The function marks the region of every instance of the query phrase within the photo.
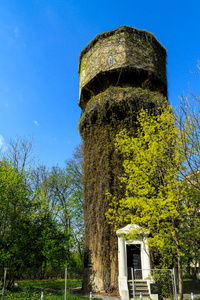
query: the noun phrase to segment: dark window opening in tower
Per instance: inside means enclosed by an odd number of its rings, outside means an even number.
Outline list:
[[[114,59],[115,58],[111,57],[109,59],[109,65],[113,65],[114,63]]]

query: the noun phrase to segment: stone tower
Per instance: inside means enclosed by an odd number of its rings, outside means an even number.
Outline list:
[[[122,163],[118,153],[116,153],[114,145],[115,137],[123,128],[127,128],[134,134],[137,112],[143,107],[150,110],[155,107],[157,102],[164,100],[167,95],[166,64],[166,51],[151,33],[124,26],[98,35],[81,51],[79,66],[80,83],[79,106],[83,109],[79,124],[79,129],[83,142],[83,149],[84,161],[83,165],[84,177],[84,199],[85,221],[85,270],[83,288],[87,291],[110,291],[118,288],[118,254],[116,233],[106,218],[105,214],[109,208],[109,199],[105,193],[109,192],[115,195],[117,199],[121,199],[123,192],[118,179],[122,171]]]

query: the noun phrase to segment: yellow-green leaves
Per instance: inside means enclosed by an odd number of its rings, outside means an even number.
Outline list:
[[[188,187],[180,175],[184,173],[185,167],[185,157],[182,148],[182,141],[179,130],[175,123],[174,117],[170,105],[166,105],[159,108],[155,114],[150,114],[148,110],[141,110],[138,114],[135,133],[131,135],[128,130],[124,129],[118,135],[115,142],[116,151],[122,155],[124,171],[120,179],[121,184],[125,190],[124,198],[120,199],[110,196],[112,200],[107,216],[117,229],[125,223],[136,224],[142,227],[150,230],[151,235],[148,241],[149,245],[159,252],[164,261],[172,261],[174,250],[177,250],[187,257],[187,247],[190,237],[187,232],[194,232],[194,220],[192,217],[193,211],[192,207],[195,206],[195,211],[198,206],[197,202],[197,198],[193,197],[187,193]],[[173,249],[170,255],[167,247]],[[195,220],[195,228],[200,224]]]
[[[162,114],[156,115],[149,115],[148,111],[142,110],[138,117],[136,135],[131,137],[125,129],[117,136],[116,143],[116,149],[124,156],[124,175],[120,179],[122,183],[126,185],[126,197],[121,205],[124,205],[126,209],[126,217],[127,221],[142,223],[143,226],[152,227],[155,223],[159,224],[160,220],[164,220],[170,217],[175,217],[179,214],[176,209],[176,204],[179,192],[178,185],[178,175],[183,159],[180,154],[176,151],[175,144],[178,136],[173,117],[169,107]],[[136,212],[134,215],[132,212],[133,208]]]

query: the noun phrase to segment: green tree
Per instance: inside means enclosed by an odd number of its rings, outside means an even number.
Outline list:
[[[72,212],[72,218],[71,223],[73,230],[72,229],[73,235],[73,242],[75,250],[74,254],[78,253],[76,256],[78,265],[83,266],[84,252],[84,215],[83,208],[84,210],[83,195],[82,172],[82,155],[81,144],[75,148],[72,159],[66,160],[66,169],[69,176],[69,181],[71,189],[71,193],[69,199],[70,204],[71,202]]]
[[[34,146],[32,138],[25,139],[17,136],[15,140],[10,140],[4,152],[3,149],[1,157],[5,157],[0,163],[0,267],[3,269],[6,265],[9,270],[9,279],[8,288],[13,288],[14,284],[14,280],[16,276],[22,276],[26,269],[50,270],[62,268],[66,265],[72,265],[81,264],[83,260],[83,216],[81,175],[80,153],[77,149],[72,160],[67,160],[65,168],[53,167],[49,170],[45,165],[39,165],[35,168],[31,170],[31,165],[34,160],[33,154]]]
[[[33,183],[34,189],[38,191],[38,200],[41,204],[41,208],[46,214],[48,211],[53,219],[66,234],[68,237],[70,234],[70,239],[67,246],[70,251],[73,252],[77,259],[77,263],[80,265],[83,261],[83,240],[84,236],[83,207],[82,197],[83,191],[82,183],[81,162],[81,153],[78,147],[75,152],[72,159],[66,161],[66,165],[63,169],[57,165],[48,170],[44,166],[40,166],[33,171]]]
[[[114,224],[116,229],[125,223],[138,224],[145,230],[150,230],[150,235],[148,239],[149,246],[154,249],[154,253],[159,256],[161,267],[168,267],[175,263],[178,269],[179,289],[179,299],[181,299],[183,294],[182,277],[182,266],[183,258],[188,258],[188,247],[190,244],[190,252],[196,251],[196,246],[199,239],[198,234],[200,228],[199,213],[199,198],[188,192],[190,189],[184,176],[186,168],[185,158],[182,148],[182,141],[180,137],[180,133],[175,123],[174,116],[169,105],[165,106],[167,107],[158,109],[157,114],[151,114],[147,111],[143,110],[139,113],[136,125],[136,132],[131,136],[125,129],[119,134],[116,140],[116,148],[123,157],[123,162],[124,172],[120,179],[122,187],[125,191],[123,199],[117,199],[116,195],[107,195],[112,199],[111,206],[107,214],[110,222]],[[132,238],[136,236],[139,232],[133,232]],[[192,239],[195,243],[191,244]]]
[[[21,243],[24,245],[25,236],[22,236],[21,227],[22,229],[23,224],[25,225],[30,217],[34,209],[34,203],[30,199],[30,191],[25,183],[25,173],[19,173],[16,168],[6,161],[0,161],[0,212],[1,210],[0,219],[0,258],[1,266],[6,266],[10,268],[10,274],[11,276],[9,282],[10,288],[14,283],[14,273],[19,267],[23,262],[20,251],[20,247]]]
[[[182,148],[181,147],[182,154],[185,159],[185,168],[181,174],[184,179],[185,185],[186,190],[187,188],[188,199],[192,198],[195,202],[199,203],[198,199],[200,198],[200,172],[199,174],[200,166],[200,97],[195,94],[190,88],[189,93],[186,97],[184,94],[181,98],[180,104],[176,110],[176,122],[179,132]],[[191,261],[195,269],[194,276],[196,277],[197,264],[199,260],[200,251],[197,250],[200,240],[193,239],[191,235],[191,244],[195,245],[195,249],[192,248],[190,244],[188,244],[188,252],[190,259],[187,259],[185,263],[191,268]],[[198,61],[198,72],[193,73],[200,76],[200,61]],[[198,212],[195,211],[193,217],[195,219],[199,217]],[[195,207],[198,205],[196,203]]]
[[[19,172],[17,168],[6,161],[1,161],[0,164],[0,225],[0,264],[1,268],[8,267],[8,289],[14,288],[14,281],[17,276],[22,276],[27,268],[47,269],[51,270],[55,268],[61,268],[70,263],[69,249],[65,246],[69,244],[69,237],[52,218],[49,212],[43,210],[42,204],[29,188],[27,184],[29,173],[24,172]]]
[[[41,216],[41,215],[35,218],[32,224],[32,231],[31,229],[32,235],[30,245],[30,251],[34,257],[34,263],[35,261],[34,267],[44,271],[45,272],[49,272],[55,269],[61,269],[63,270],[65,266],[70,265],[72,257],[71,256],[68,247],[65,246],[69,244],[69,235],[66,234],[51,217],[50,213]]]

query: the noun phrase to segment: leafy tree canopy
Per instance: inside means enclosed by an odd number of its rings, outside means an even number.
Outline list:
[[[191,193],[191,186],[183,175],[187,173],[186,158],[183,151],[183,141],[179,129],[176,125],[174,115],[170,106],[166,105],[159,109],[155,114],[151,114],[146,110],[142,110],[138,115],[136,132],[132,135],[125,129],[117,136],[115,145],[118,152],[122,155],[124,172],[120,178],[121,188],[125,190],[123,199],[117,199],[116,195],[107,194],[111,199],[111,206],[107,213],[110,222],[114,224],[116,229],[127,223],[140,225],[142,228],[150,230],[150,235],[148,239],[148,244],[154,251],[154,256],[158,255],[161,267],[170,267],[174,264],[178,266],[179,274],[179,282],[182,283],[182,261],[189,259],[188,248],[190,244],[190,252],[196,253],[199,239],[198,233],[200,229],[199,212],[200,203],[199,196]],[[182,287],[180,284],[179,289],[180,296],[182,293]],[[132,239],[136,236],[137,232],[133,232]]]

